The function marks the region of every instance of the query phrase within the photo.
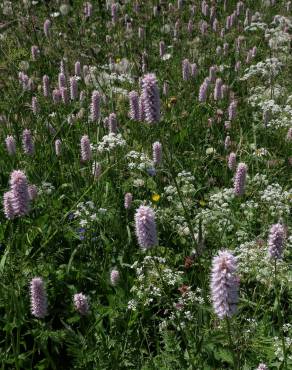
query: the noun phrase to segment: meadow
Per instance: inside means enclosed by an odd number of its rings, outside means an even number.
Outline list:
[[[60,369],[222,370],[287,370],[292,368],[292,271],[291,267],[292,137],[292,2],[284,0],[229,1],[225,0],[130,0],[0,0],[0,369]]]

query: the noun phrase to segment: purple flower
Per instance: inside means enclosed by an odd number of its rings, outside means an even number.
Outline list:
[[[279,223],[272,225],[270,229],[268,242],[269,250],[269,254],[270,258],[276,259],[280,259],[282,257],[284,240],[285,238],[285,231],[283,226]]]
[[[3,196],[3,206],[5,215],[7,219],[13,219],[15,216],[15,212],[13,206],[13,195],[12,191],[7,191],[9,192],[5,192]]]
[[[62,147],[62,143],[60,139],[56,139],[55,142],[55,150],[56,156],[59,156],[57,157],[61,156]]]
[[[92,14],[92,11],[93,7],[91,3],[90,2],[86,2],[84,5],[84,12],[85,18],[90,18]]]
[[[224,146],[226,151],[227,150],[228,150],[231,144],[231,140],[229,135],[227,137],[226,135]]]
[[[31,52],[32,60],[35,61],[38,57],[40,52],[38,46],[34,45],[31,48]]]
[[[62,100],[64,104],[67,104],[69,99],[68,98],[68,89],[65,87],[61,87],[60,89]]]
[[[91,120],[94,121],[98,120],[100,116],[100,93],[97,91],[93,91],[91,99],[91,104],[90,108],[91,116]]]
[[[116,115],[115,113],[111,113],[109,116],[108,127],[109,125],[109,132],[112,133],[116,134],[117,132],[117,120]]]
[[[212,28],[214,32],[218,32],[219,27],[219,23],[217,19],[218,18],[215,18],[212,24]]]
[[[157,141],[157,142],[154,143],[152,149],[153,147],[153,161],[155,165],[160,164],[162,160],[162,147],[161,143]]]
[[[231,152],[228,157],[228,168],[232,171],[234,171],[236,166],[236,154],[233,152]]]
[[[191,75],[192,77],[196,77],[197,73],[197,65],[198,64],[195,63],[191,64]]]
[[[78,235],[79,233],[79,238],[81,241],[85,239],[85,235],[84,235],[86,231],[86,229],[84,228],[78,228],[77,231]]]
[[[188,59],[184,59],[182,62],[182,72],[183,80],[185,81],[189,80],[191,71],[191,68],[190,63]]]
[[[125,209],[130,209],[132,204],[133,196],[131,193],[126,193],[124,197],[124,205]]]
[[[31,133],[31,131],[27,129],[25,129],[22,134],[22,141],[23,149],[25,153],[25,154],[33,156],[32,155],[34,154],[35,148],[34,150],[34,145]]]
[[[213,307],[215,312],[220,319],[227,318],[231,317],[236,311],[238,299],[239,280],[236,274],[237,268],[236,263],[236,259],[229,251],[223,250],[225,251],[219,251],[218,256],[214,257],[212,262],[211,285],[210,283]]]
[[[92,155],[90,141],[88,136],[87,135],[83,135],[80,142],[81,150],[81,157],[83,162],[89,161],[91,159]]]
[[[164,41],[160,41],[159,44],[159,54],[161,58],[164,56],[166,49],[165,43]]]
[[[135,91],[131,91],[129,94],[130,110],[129,115],[132,121],[133,120],[138,121],[139,119],[139,96],[137,92]]]
[[[65,74],[61,73],[59,73],[58,78],[58,83],[59,89],[67,87],[66,86],[66,78]]]
[[[144,121],[145,119],[145,107],[144,103],[143,98],[144,97],[140,96],[139,101],[139,121]]]
[[[34,115],[36,115],[39,111],[39,106],[38,102],[37,97],[32,97],[32,101],[31,108]]]
[[[229,89],[227,85],[223,84],[221,88],[221,91],[222,99],[228,96],[227,95]]]
[[[234,191],[235,195],[239,196],[243,195],[245,190],[245,186],[247,171],[247,165],[244,163],[239,163],[237,167],[236,173],[234,179]]]
[[[142,97],[145,109],[145,121],[151,124],[159,122],[160,118],[160,102],[159,91],[155,74],[146,74],[142,81]]]
[[[201,85],[199,91],[199,96],[198,98],[199,102],[205,102],[207,98],[207,94],[208,84],[204,81]]]
[[[81,76],[81,65],[80,61],[76,61],[75,64],[74,68],[75,72],[76,77],[77,76]]]
[[[31,314],[36,317],[39,318],[44,318],[47,314],[47,297],[44,285],[43,279],[40,277],[36,277],[31,280],[30,285],[30,290],[31,310]]]
[[[231,121],[235,119],[236,115],[237,104],[236,101],[232,101],[230,104],[228,109],[229,121]]]
[[[28,183],[27,179],[25,175],[21,170],[15,170],[11,173],[9,182],[11,191],[9,196],[8,196],[10,204],[12,204],[13,211],[15,216],[23,216],[28,214],[29,208],[29,202]]]
[[[136,211],[135,218],[135,231],[139,246],[143,249],[148,249],[157,245],[157,237],[155,217],[154,211],[150,207],[141,205]]]
[[[115,3],[111,5],[111,9],[112,23],[114,24],[116,23],[118,18],[117,16],[118,8],[118,4]]]
[[[60,62],[60,73],[64,74],[65,75],[66,75],[65,70],[65,65],[64,60],[63,58]]]
[[[71,100],[75,100],[78,99],[78,89],[77,80],[74,75],[73,77],[70,78],[70,96]]]
[[[269,370],[267,366],[268,365],[263,364],[265,363],[260,363],[257,369],[255,370]]]
[[[30,201],[34,201],[37,198],[38,194],[38,189],[35,184],[34,186],[33,184],[31,185],[29,185],[28,188],[29,199]]]
[[[238,72],[239,72],[239,71],[241,67],[241,61],[237,61],[235,65],[235,71]]]
[[[44,75],[43,78],[43,93],[44,97],[49,97],[50,93],[50,87],[49,85],[50,81],[48,76],[46,75]]]
[[[143,52],[142,57],[142,72],[145,73],[147,69],[147,53],[145,52]]]
[[[82,293],[78,293],[74,295],[73,300],[75,308],[81,315],[85,315],[87,314],[89,309],[88,300],[86,296]]]
[[[215,66],[211,66],[209,69],[209,78],[210,82],[214,83],[216,79],[216,77],[217,67]]]
[[[51,26],[51,21],[48,19],[46,19],[43,26],[45,36],[48,37],[49,37],[50,30]]]
[[[217,78],[215,83],[214,94],[214,100],[217,101],[222,99],[222,94],[221,90],[223,83],[221,78]]]
[[[54,89],[52,93],[53,102],[56,104],[60,102],[61,102],[62,98],[62,97],[61,93],[59,89]]]
[[[147,171],[148,174],[153,177],[154,176],[156,175],[156,169],[154,168],[148,168]]]
[[[100,163],[96,162],[94,162],[92,166],[92,173],[93,175],[95,180],[96,180],[100,177],[101,171],[101,167]]]
[[[118,270],[114,269],[113,269],[110,274],[110,281],[112,286],[116,286],[118,283],[120,279],[120,274]]]
[[[200,31],[202,35],[206,34],[207,32],[208,27],[208,23],[205,21],[201,21],[200,24]]]
[[[16,144],[15,140],[13,136],[7,136],[5,140],[6,148],[9,155],[11,155],[11,156],[16,154]]]

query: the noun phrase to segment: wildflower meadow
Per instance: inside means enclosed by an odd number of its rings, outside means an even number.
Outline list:
[[[0,369],[157,370],[292,370],[292,240],[291,227],[292,183],[292,1],[282,0],[0,0]]]

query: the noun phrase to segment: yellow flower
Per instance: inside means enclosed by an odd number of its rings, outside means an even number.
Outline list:
[[[116,58],[116,63],[118,63],[122,60],[120,58]]]
[[[205,207],[207,203],[205,200],[201,199],[199,202],[199,203],[201,207]]]
[[[177,100],[178,99],[174,96],[172,97],[170,97],[167,101],[167,107],[170,108],[171,108],[171,106],[175,104]]]
[[[160,199],[160,195],[155,193],[153,194],[152,194],[151,198],[153,202],[158,202]]]

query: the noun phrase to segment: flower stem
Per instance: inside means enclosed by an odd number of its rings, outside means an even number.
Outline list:
[[[274,286],[276,294],[277,306],[277,315],[279,327],[279,331],[281,336],[282,348],[284,360],[283,358],[283,365],[284,365],[283,369],[288,369],[287,366],[287,358],[285,340],[283,330],[283,317],[281,312],[280,295],[280,284],[278,287],[277,276],[277,261],[275,258],[274,265]]]
[[[231,331],[230,319],[228,318],[226,318],[227,333],[229,342],[230,350],[232,354],[233,362],[233,366],[234,370],[236,370],[238,369],[236,356],[233,345]]]

